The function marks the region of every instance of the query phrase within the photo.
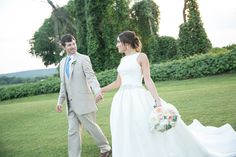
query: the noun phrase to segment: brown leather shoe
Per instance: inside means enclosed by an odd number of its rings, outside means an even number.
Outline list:
[[[100,157],[108,157],[112,154],[112,150],[110,150],[106,152],[100,154]]]

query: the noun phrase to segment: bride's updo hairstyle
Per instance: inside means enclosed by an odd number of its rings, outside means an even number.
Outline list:
[[[141,41],[140,41],[138,36],[136,36],[136,33],[132,31],[125,31],[121,33],[118,36],[119,39],[121,43],[128,44],[134,49],[137,51],[135,52],[140,52],[142,47],[142,45]]]

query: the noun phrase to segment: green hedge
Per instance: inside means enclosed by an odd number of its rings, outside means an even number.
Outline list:
[[[159,64],[152,65],[151,70],[151,74],[154,81],[175,80],[179,80],[206,76],[224,73],[235,70],[236,68],[236,49],[234,49],[234,50],[226,52],[216,53],[211,53],[195,55],[184,59],[181,59],[163,63]]]
[[[116,80],[117,75],[117,71],[116,69],[112,69],[110,70],[106,70],[102,72],[101,72],[96,75],[99,82],[101,86],[102,87],[107,85],[111,83],[115,80]]]
[[[236,49],[225,52],[201,54],[190,57],[183,59],[175,60],[163,63],[151,65],[151,74],[153,81],[178,80],[201,77],[218,74],[225,73],[231,71],[236,71]],[[60,81],[59,78],[55,77],[54,78],[50,78],[46,80],[35,83],[24,84],[15,86],[4,87],[0,88],[0,101],[10,99],[42,94],[59,92]],[[116,69],[111,69],[113,70],[108,70],[101,72],[97,74],[98,81],[99,81],[102,87],[112,82],[116,79],[117,75]]]
[[[161,58],[157,58],[157,59],[156,63],[160,61],[160,60],[163,61],[167,61],[171,59],[176,58],[177,54],[177,42],[175,38],[168,36],[162,36],[158,38],[158,46],[157,55]]]
[[[235,70],[236,68],[236,49],[229,51],[223,51],[216,53],[217,52],[212,53],[202,54],[195,55],[187,58],[175,60],[158,64],[152,64],[151,67],[151,74],[153,81],[177,80],[189,79],[190,78],[195,78],[212,75],[224,73]],[[110,83],[116,79],[117,73],[115,69],[103,72],[97,74],[97,77],[101,85],[102,86],[103,86]]]
[[[59,84],[60,86],[59,79],[57,78],[49,78],[49,79],[42,81],[37,82],[35,83],[31,83],[14,86],[12,86],[0,88],[0,101],[5,100],[17,98],[30,96],[35,95],[37,95],[49,93],[54,93],[59,91]]]

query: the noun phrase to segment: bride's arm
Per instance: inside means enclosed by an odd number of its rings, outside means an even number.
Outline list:
[[[144,76],[144,81],[145,85],[150,92],[154,99],[155,99],[156,105],[161,106],[161,101],[154,83],[150,75],[150,66],[147,56],[145,55],[147,54],[141,53],[138,58],[138,61],[141,66],[142,70],[143,78]]]
[[[106,86],[101,88],[101,92],[104,93],[109,91],[115,89],[119,88],[121,84],[121,79],[118,73],[117,78],[114,82],[113,82],[110,84]]]

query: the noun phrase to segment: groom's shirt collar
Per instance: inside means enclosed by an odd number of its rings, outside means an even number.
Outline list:
[[[73,61],[75,57],[75,54],[71,54],[73,55],[67,55],[67,57],[70,57],[71,61]]]

